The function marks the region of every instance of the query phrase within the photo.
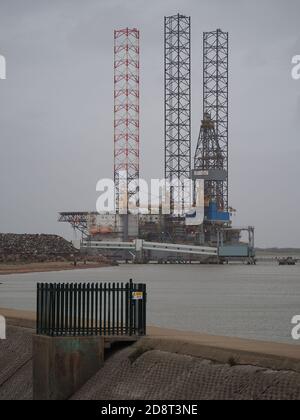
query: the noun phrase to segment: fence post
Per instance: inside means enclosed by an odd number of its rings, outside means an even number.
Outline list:
[[[133,291],[133,283],[132,279],[130,279],[129,284],[129,334],[131,337],[133,330],[133,309],[134,311],[133,302],[133,295],[132,297]]]
[[[142,285],[143,295],[142,313],[143,327],[143,335],[146,335],[146,314],[147,300],[147,296],[146,285],[144,284]]]
[[[37,293],[36,310],[36,334],[39,334],[40,316],[40,286],[38,282],[37,284]]]
[[[137,332],[139,336],[145,335],[146,326],[145,322],[146,322],[145,316],[146,300],[146,289],[144,284],[138,284],[137,287],[139,292],[142,292],[142,299],[138,300],[137,303],[137,313],[138,321]]]

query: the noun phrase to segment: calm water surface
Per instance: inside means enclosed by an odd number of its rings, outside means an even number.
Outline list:
[[[300,314],[300,265],[293,267],[280,267],[275,264],[262,263],[256,266],[236,265],[220,266],[144,265],[140,266],[126,265],[115,267],[48,273],[18,274],[18,275],[0,276],[0,307],[35,310],[35,290],[37,282],[67,282],[126,281],[131,277],[137,282],[146,282],[148,289],[148,324],[184,330],[206,332],[212,334],[243,337],[254,339],[300,344],[291,339],[291,320],[294,315]]]

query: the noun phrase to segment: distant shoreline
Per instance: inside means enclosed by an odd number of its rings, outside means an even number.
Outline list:
[[[260,248],[256,248],[256,255],[280,255],[284,254],[287,255],[300,255],[300,249],[296,248],[265,248],[267,249]]]
[[[45,262],[41,263],[33,263],[7,264],[0,263],[0,275],[20,274],[33,273],[63,271],[76,270],[87,269],[108,267],[111,266],[110,264],[101,262],[88,262],[85,264],[82,262],[77,262],[76,266],[71,262]]]

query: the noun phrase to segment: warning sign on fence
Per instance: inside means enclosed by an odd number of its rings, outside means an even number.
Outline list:
[[[132,296],[133,300],[143,300],[143,292],[135,291],[136,292],[132,292]]]

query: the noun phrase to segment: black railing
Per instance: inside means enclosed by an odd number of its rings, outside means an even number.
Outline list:
[[[109,336],[126,335],[131,336],[135,335],[141,336],[146,334],[146,284],[134,284],[131,280],[127,283],[68,283],[60,284],[38,283],[37,288],[37,334],[51,336]]]

